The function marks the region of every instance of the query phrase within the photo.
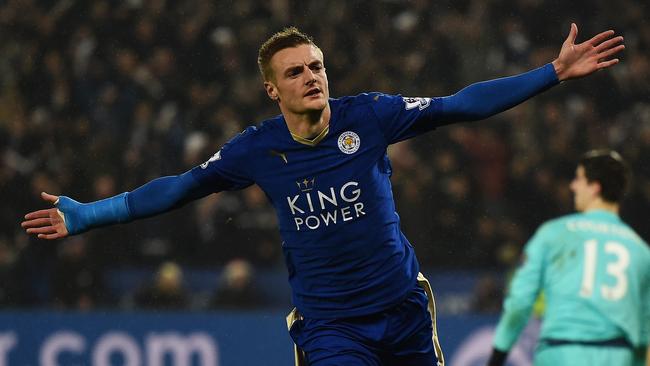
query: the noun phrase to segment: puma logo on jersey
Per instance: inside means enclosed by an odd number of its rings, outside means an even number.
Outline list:
[[[288,163],[288,161],[285,153],[279,152],[275,150],[270,150],[269,152],[271,155],[280,157],[284,162],[284,163]]]

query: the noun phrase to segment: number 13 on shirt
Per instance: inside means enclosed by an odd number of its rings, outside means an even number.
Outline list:
[[[584,262],[582,282],[580,292],[580,296],[587,298],[591,297],[593,294],[599,260],[606,260],[607,264],[605,270],[608,277],[613,277],[615,283],[611,286],[604,284],[600,286],[600,294],[603,299],[611,301],[617,301],[624,297],[627,292],[628,284],[628,278],[626,272],[630,262],[630,255],[628,250],[623,244],[613,241],[606,241],[603,246],[599,248],[598,241],[593,238],[584,242]]]

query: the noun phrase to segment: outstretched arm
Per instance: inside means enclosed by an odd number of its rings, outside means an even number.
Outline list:
[[[579,44],[574,44],[578,32],[576,24],[572,24],[570,32],[563,44],[558,56],[553,62],[534,70],[514,76],[475,83],[450,96],[441,98],[442,104],[442,123],[448,123],[484,119],[513,107],[563,81],[583,77],[605,68],[615,65],[619,60],[611,57],[624,49],[623,36],[613,37],[614,31],[610,30],[600,33],[589,40]]]
[[[203,197],[214,191],[201,185],[195,180],[190,171],[180,175],[159,178],[149,182],[133,191],[124,193],[105,199],[85,204],[76,201],[66,196],[55,196],[44,192],[40,194],[44,200],[56,207],[28,213],[21,225],[28,234],[33,234],[42,239],[56,239],[84,232],[92,228],[130,221],[158,214],[181,206],[189,201]]]

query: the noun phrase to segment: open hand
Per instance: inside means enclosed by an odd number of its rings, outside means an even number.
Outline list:
[[[25,215],[25,220],[21,223],[21,227],[25,229],[28,234],[36,234],[38,238],[52,240],[62,238],[68,236],[68,231],[65,225],[64,214],[55,207],[31,212]],[[56,206],[59,197],[43,192],[42,191],[41,197],[46,201]]]
[[[588,40],[579,44],[575,44],[578,31],[577,25],[572,23],[569,35],[563,44],[557,59],[552,62],[556,72],[560,81],[583,77],[601,69],[607,68],[618,63],[620,59],[611,57],[624,49],[623,40],[622,36],[612,37],[616,33],[612,30],[602,32]]]

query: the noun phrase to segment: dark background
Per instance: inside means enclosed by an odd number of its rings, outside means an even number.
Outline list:
[[[140,307],[194,308],[250,305],[255,281],[250,276],[285,276],[275,215],[263,194],[256,186],[241,192],[216,194],[168,214],[130,224],[95,230],[80,236],[54,242],[36,240],[25,235],[18,224],[26,212],[46,207],[38,193],[66,194],[84,203],[129,191],[154,178],[183,172],[208,159],[222,144],[245,127],[279,113],[278,107],[266,97],[256,63],[258,46],[273,33],[291,24],[312,35],[324,52],[332,97],[375,91],[413,96],[447,96],[472,82],[519,73],[554,60],[573,22],[579,25],[578,43],[608,28],[624,36],[626,48],[617,67],[554,88],[516,108],[485,121],[453,125],[391,147],[394,191],[405,234],[415,247],[422,265],[431,273],[455,271],[472,275],[481,291],[467,288],[480,302],[479,310],[498,311],[502,276],[516,265],[522,246],[541,222],[572,211],[572,197],[568,188],[578,157],[589,148],[615,148],[631,163],[636,179],[621,215],[645,238],[650,238],[646,215],[650,196],[650,12],[648,2],[628,0],[610,1],[473,0],[459,1],[163,1],[68,1],[0,0],[0,300],[0,306],[76,309]],[[187,281],[202,273],[216,278],[199,289],[216,293],[199,295]],[[234,280],[226,275],[245,278],[234,294],[223,294]]]

